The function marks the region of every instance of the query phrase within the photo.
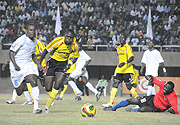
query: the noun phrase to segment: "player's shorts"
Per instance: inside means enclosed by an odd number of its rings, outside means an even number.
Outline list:
[[[149,96],[137,97],[137,98],[140,103],[140,107],[146,106],[150,106],[151,107],[153,112],[159,112],[163,111],[155,106],[154,105],[153,100],[154,102],[154,96],[156,95],[151,95]]]
[[[88,80],[88,73],[86,69],[84,71],[81,67],[81,69],[76,68],[70,75],[71,78],[76,79],[80,77],[81,76],[83,76],[87,78]]]
[[[119,80],[121,84],[123,81],[126,83],[132,82],[133,81],[132,76],[132,74],[130,73],[123,74],[115,73],[114,76],[114,80]]]
[[[18,71],[12,68],[10,71],[11,75],[11,80],[14,86],[14,88],[18,88],[21,84],[25,78],[27,76],[31,74],[34,74],[38,76],[39,74],[38,69],[34,62],[27,62],[26,65],[20,67],[20,69],[22,70]],[[13,65],[14,64],[10,63],[11,67],[13,67]]]
[[[57,61],[51,58],[48,62],[47,73],[46,71],[46,76],[55,76],[56,73],[65,73],[64,69],[65,69],[68,62],[69,61]]]

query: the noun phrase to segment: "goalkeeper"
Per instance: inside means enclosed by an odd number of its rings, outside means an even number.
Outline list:
[[[159,86],[160,87],[159,92],[155,95],[151,95],[147,96],[139,97],[134,98],[134,97],[124,100],[123,100],[120,102],[115,106],[110,108],[111,107],[106,107],[102,110],[107,111],[114,111],[118,108],[123,107],[125,107],[132,104],[133,105],[138,105],[141,107],[136,109],[128,108],[127,107],[126,111],[143,112],[163,112],[167,110],[169,112],[173,114],[178,114],[178,109],[177,105],[178,103],[176,94],[174,90],[174,83],[170,81],[167,82],[161,81],[150,75],[149,75],[145,77],[148,81],[153,83]]]

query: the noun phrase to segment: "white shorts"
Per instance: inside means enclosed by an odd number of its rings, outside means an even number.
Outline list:
[[[34,62],[28,62],[30,63],[25,63],[27,64],[22,67],[20,67],[21,70],[20,71],[14,70],[15,69],[10,70],[11,76],[11,80],[14,86],[14,88],[18,88],[21,84],[26,76],[31,75],[29,74],[34,74],[38,76],[39,74],[38,69]],[[13,65],[11,62],[10,65]]]
[[[76,79],[80,77],[81,76],[83,76],[87,78],[88,79],[89,79],[88,76],[88,71],[86,70],[79,69],[75,69],[70,75],[71,78]]]

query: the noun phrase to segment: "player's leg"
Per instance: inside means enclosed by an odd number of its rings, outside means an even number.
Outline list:
[[[42,111],[39,107],[38,103],[39,99],[39,87],[37,85],[37,75],[33,74],[28,75],[26,77],[28,82],[31,84],[32,88],[32,94],[34,101],[34,109],[33,113],[38,114],[42,112]]]
[[[134,97],[138,97],[138,94],[136,90],[132,85],[131,82],[133,81],[130,73],[125,74],[123,75],[124,81],[128,90],[131,92],[133,98]]]
[[[75,69],[70,75],[70,77],[68,79],[68,83],[72,88],[75,92],[76,90],[77,96],[81,96],[82,94],[82,93],[77,86],[74,81],[75,79],[79,77],[82,73],[82,71],[77,69]]]
[[[96,101],[99,101],[100,97],[100,92],[96,91],[98,90],[96,89],[95,88],[88,80],[88,72],[85,72],[81,77],[82,81],[86,87],[87,87],[94,93],[96,97]]]
[[[16,89],[13,89],[13,92],[12,97],[9,101],[8,99],[6,103],[9,104],[15,104],[16,99],[18,95],[17,96]]]
[[[115,97],[117,93],[119,84],[122,84],[123,79],[123,75],[121,74],[115,74],[114,79],[114,83],[111,90],[110,95],[110,102],[106,104],[103,104],[103,107],[112,107],[113,106]]]
[[[33,99],[31,98],[30,92],[28,91],[27,82],[24,89],[24,92],[23,92],[25,97],[26,97],[27,101],[24,102],[22,105],[32,105],[34,103],[31,100]],[[31,87],[31,91],[32,91],[32,87]],[[29,83],[30,84],[30,83]],[[30,86],[31,86],[31,85]]]
[[[55,99],[59,91],[61,85],[62,85],[65,78],[66,77],[64,73],[61,73],[59,72],[55,74],[55,83],[51,93],[50,94],[49,99],[48,97],[48,101],[45,107],[45,109],[49,109],[51,105]]]

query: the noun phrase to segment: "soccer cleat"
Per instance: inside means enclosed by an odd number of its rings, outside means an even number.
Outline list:
[[[126,108],[125,110],[128,112],[135,112],[133,108]]]
[[[50,109],[49,108],[45,108],[44,111],[44,113],[50,113]]]
[[[42,110],[43,109],[38,108],[36,109],[34,109],[33,112],[35,114],[41,114]]]
[[[76,96],[75,99],[75,101],[81,101],[81,97],[80,96]]]
[[[22,104],[23,105],[33,105],[34,103],[34,101],[32,99],[31,101],[27,101]]]
[[[81,92],[76,94],[78,95],[76,96],[80,96],[84,93]]]
[[[10,104],[15,104],[15,101],[11,99],[12,100],[9,100],[5,103]]]
[[[102,104],[103,107],[107,107],[111,106],[111,107],[113,106],[109,103],[105,104]]]
[[[96,101],[99,101],[101,92],[99,92],[95,95],[96,97]]]
[[[60,100],[60,97],[56,97],[58,98],[55,98],[55,100]]]
[[[103,110],[106,111],[114,111],[112,108],[112,106],[107,106],[109,107],[104,107]]]

